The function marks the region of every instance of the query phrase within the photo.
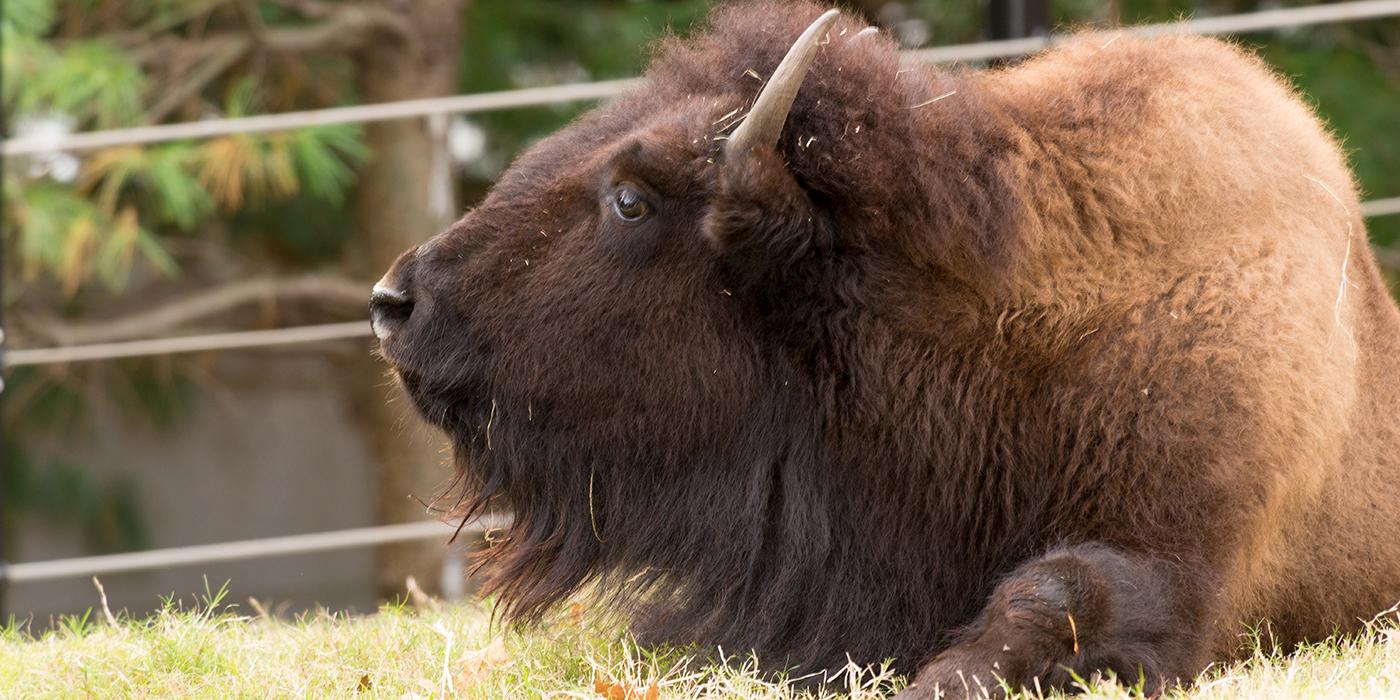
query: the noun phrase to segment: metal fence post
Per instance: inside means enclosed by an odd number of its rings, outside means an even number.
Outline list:
[[[1023,38],[1037,36],[1048,36],[1050,31],[1049,0],[990,0],[988,17],[989,38],[994,40]]]
[[[5,232],[0,231],[0,625],[7,624],[5,600],[8,584],[7,544],[10,534],[6,527],[8,513],[7,508],[9,468],[8,450],[4,449],[5,429],[5,392],[6,386],[5,359],[4,355],[7,339],[3,322],[5,282]],[[8,125],[4,117],[0,115],[0,134],[8,133]],[[3,179],[6,162],[4,156],[0,154],[0,179]],[[4,202],[0,200],[0,207],[5,206]]]

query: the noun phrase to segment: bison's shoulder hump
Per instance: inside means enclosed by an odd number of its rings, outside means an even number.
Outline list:
[[[1173,115],[1195,117],[1201,112],[1232,113],[1233,121],[1245,121],[1252,114],[1268,120],[1270,110],[1298,113],[1301,103],[1287,81],[1251,51],[1229,41],[1207,37],[1183,35],[1140,37],[1123,34],[1087,33],[1075,37],[1013,69],[990,74],[989,83],[1024,110],[1062,113],[1071,118],[1121,116],[1124,122],[1162,127],[1173,125]]]

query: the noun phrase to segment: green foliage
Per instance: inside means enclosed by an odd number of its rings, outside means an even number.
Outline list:
[[[1400,120],[1400,86],[1380,71],[1362,51],[1337,41],[1335,32],[1313,31],[1288,40],[1274,40],[1264,44],[1261,50],[1265,58],[1293,80],[1344,143],[1364,198],[1400,196],[1400,178],[1395,177],[1400,161],[1400,138],[1395,126]],[[1373,242],[1384,245],[1400,243],[1400,216],[1371,218],[1366,224]]]
[[[7,0],[0,10],[0,28],[19,35],[36,36],[47,33],[55,21],[56,15],[53,0]]]
[[[151,360],[135,360],[124,363],[123,371],[103,373],[106,380],[106,399],[122,406],[131,407],[134,413],[142,417],[153,427],[170,429],[176,427],[180,418],[195,411],[198,389],[193,381],[185,374],[171,371],[168,365],[160,360]]]
[[[525,0],[513,2],[473,2],[464,20],[459,80],[463,92],[485,92],[550,84],[629,77],[637,74],[646,63],[648,43],[668,32],[685,33],[707,14],[710,3],[700,0],[619,2],[615,0],[595,3],[572,12],[561,12],[557,3],[541,0]],[[471,118],[490,133],[496,161],[504,163],[512,154],[563,125],[593,105],[586,103],[567,103],[538,108],[481,113]]]
[[[27,284],[54,282],[69,296],[94,283],[111,290],[121,290],[139,263],[171,276],[179,272],[162,241],[169,235],[192,235],[215,216],[299,199],[302,209],[321,209],[312,219],[334,218],[324,212],[341,208],[357,167],[367,156],[358,125],[317,127],[289,133],[238,135],[185,143],[110,148],[77,156],[82,167],[76,178],[62,176],[54,163],[74,156],[56,154],[13,158],[4,180],[4,238],[16,253],[6,262]],[[81,13],[59,14],[54,0],[15,0],[3,4],[1,53],[5,123],[15,126],[36,120],[83,129],[140,124],[148,103],[160,99],[162,86],[152,84],[134,52],[120,49],[105,37],[127,32],[173,29],[211,7],[212,3],[149,0],[112,4],[103,0],[86,0],[91,11],[129,20],[128,27],[84,27]],[[265,110],[264,93],[271,89],[268,74],[238,73],[208,86],[205,105],[233,118]],[[251,235],[276,237],[282,227],[262,225]],[[84,31],[102,31],[102,36],[82,36]]]
[[[75,117],[79,124],[105,128],[134,125],[140,121],[142,110],[142,96],[146,89],[145,77],[138,66],[124,53],[102,41],[82,41],[73,43],[53,53],[46,65],[42,65],[20,85],[20,106],[27,111],[60,113]]]
[[[140,120],[143,94],[147,87],[144,75],[131,57],[103,41],[78,41],[55,44],[42,40],[54,27],[57,15],[53,0],[7,0],[0,11],[0,70],[4,71],[3,105],[9,114],[62,114],[74,118],[79,125],[106,128],[133,124]]]
[[[76,527],[86,550],[98,553],[127,551],[148,547],[149,533],[141,509],[138,490],[129,478],[122,477],[98,479],[88,467],[60,461],[49,461],[39,464],[34,463],[27,453],[13,445],[5,445],[3,455],[7,462],[4,484],[9,509],[6,514],[5,533],[13,533],[17,522],[31,519],[65,527]],[[9,553],[15,543],[0,541],[0,552]]]
[[[0,69],[3,73],[3,91],[0,96],[7,111],[34,111],[41,108],[42,97],[31,86],[40,80],[45,71],[57,61],[56,54],[52,48],[37,37],[17,31],[10,22],[0,22]]]
[[[1223,2],[1215,2],[1196,0],[1120,0],[1120,20],[1125,24],[1134,24],[1171,21],[1201,14],[1219,14],[1250,11],[1248,7],[1241,7],[1239,2],[1233,5]]]
[[[92,609],[88,608],[82,614],[62,616],[59,621],[59,627],[63,636],[69,639],[82,639],[98,628],[92,618]]]
[[[234,240],[241,246],[255,247],[286,263],[302,266],[335,261],[341,254],[346,243],[357,230],[351,208],[340,206],[327,206],[325,201],[303,191],[293,197],[240,211],[233,216],[231,223],[238,236]],[[277,235],[265,235],[265,231],[275,231]]]
[[[290,199],[304,189],[311,199],[333,207],[343,204],[345,193],[354,182],[354,167],[366,157],[358,126],[322,126],[289,133],[227,136],[196,143],[179,143],[147,147],[120,147],[99,151],[88,158],[74,186],[45,179],[27,180],[6,176],[6,229],[17,241],[14,263],[31,282],[44,272],[52,275],[70,295],[91,280],[99,281],[112,289],[120,289],[127,279],[136,255],[165,274],[176,274],[176,265],[161,245],[157,231],[191,231],[214,215]]]
[[[987,4],[980,2],[958,2],[954,0],[913,0],[908,3],[910,17],[924,21],[928,28],[928,40],[925,45],[951,45],[985,40],[984,27]],[[1050,4],[1053,11],[1060,12],[1066,5],[1073,6],[1090,0],[1056,0]],[[1079,14],[1070,14],[1075,22],[1082,18]]]
[[[18,520],[35,520],[75,529],[87,550],[102,553],[144,548],[150,539],[137,486],[128,476],[97,477],[90,466],[37,455],[28,443],[70,439],[81,432],[89,405],[72,382],[59,381],[40,368],[16,368],[7,375],[7,423],[0,453],[5,462],[3,490],[8,507],[3,532],[13,533]],[[137,409],[136,415],[145,416],[153,427],[169,427],[192,409],[197,393],[191,381],[182,374],[165,371],[157,362],[130,361],[97,372],[96,381],[109,401]],[[0,554],[12,549],[13,541],[0,542]]]
[[[138,180],[136,184],[148,194],[154,214],[160,222],[172,225],[183,231],[189,231],[214,211],[213,200],[194,175],[193,171],[201,156],[200,150],[195,146],[181,143],[150,149],[144,160],[143,180]]]
[[[51,272],[70,295],[86,280],[96,277],[112,288],[120,288],[129,276],[135,254],[139,252],[154,265],[169,273],[174,273],[174,264],[148,231],[140,223],[134,207],[127,205],[118,210],[109,209],[71,189],[46,181],[31,181],[20,186],[20,195],[8,208],[7,222],[20,232],[15,253],[25,279],[33,280],[41,272]]]
[[[354,182],[355,176],[354,168],[368,158],[368,151],[362,140],[362,129],[355,125],[335,125],[303,129],[290,134],[290,153],[300,181],[304,183],[306,191],[315,197],[336,206],[343,204],[345,194]]]

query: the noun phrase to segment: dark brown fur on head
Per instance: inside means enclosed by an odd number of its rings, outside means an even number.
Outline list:
[[[717,10],[709,34],[664,42],[641,88],[589,114],[518,159],[479,208],[398,262],[385,279],[412,292],[413,306],[383,338],[384,350],[424,415],[452,436],[463,494],[457,516],[472,516],[499,498],[515,516],[484,556],[501,609],[514,621],[535,621],[552,605],[586,588],[629,617],[644,638],[757,650],[766,664],[812,670],[894,657],[908,671],[958,642],[928,669],[970,668],[1022,642],[1014,622],[1082,615],[1071,657],[1057,633],[1036,638],[1037,656],[1005,665],[1048,680],[1066,666],[1176,679],[1231,651],[1240,624],[1270,617],[1284,640],[1317,636],[1400,599],[1400,552],[1322,504],[1349,501],[1343,471],[1379,490],[1374,502],[1392,531],[1400,522],[1396,436],[1371,417],[1400,407],[1395,391],[1362,381],[1399,368],[1400,324],[1366,251],[1349,179],[1334,145],[1287,90],[1252,59],[1219,42],[1188,38],[1076,42],[1013,69],[986,73],[901,68],[897,46],[843,17],[817,55],[776,147],[725,157],[725,137],[818,7],[802,3],[756,3]],[[1321,570],[1347,560],[1314,549],[1337,539],[1381,561],[1340,597],[1326,595]],[[642,198],[646,215],[629,222],[612,208],[621,188]],[[1355,290],[1336,298],[1345,254]],[[1112,587],[1116,579],[1142,581],[1130,595]]]

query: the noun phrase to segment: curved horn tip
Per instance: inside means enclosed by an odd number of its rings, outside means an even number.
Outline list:
[[[813,21],[795,41],[755,100],[753,107],[730,137],[725,148],[726,155],[744,152],[759,144],[776,146],[790,109],[821,44],[820,40],[840,15],[840,11],[834,8],[827,11]]]

